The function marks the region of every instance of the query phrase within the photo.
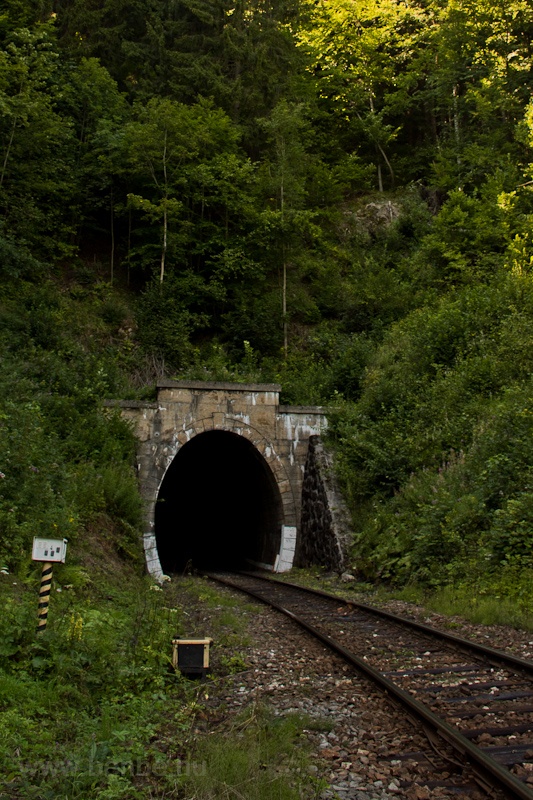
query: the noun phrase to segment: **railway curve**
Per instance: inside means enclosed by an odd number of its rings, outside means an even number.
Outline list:
[[[533,800],[533,662],[526,660],[382,610],[317,590],[251,573],[208,573],[209,578],[245,593],[283,613],[338,654],[403,706],[409,715],[420,721],[426,731],[439,737],[473,768],[478,783],[487,791],[497,787],[508,797]]]

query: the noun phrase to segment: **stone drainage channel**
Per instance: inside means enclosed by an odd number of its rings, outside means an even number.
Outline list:
[[[533,800],[533,663],[377,609],[317,591],[251,574],[216,574],[207,577],[250,595],[283,613],[369,678],[417,720],[435,752],[436,758],[428,760],[434,769],[401,781],[393,790],[424,798],[424,787],[439,787],[449,790],[449,796],[475,797],[477,785],[493,798],[495,790],[507,797]],[[392,762],[401,763],[416,753],[393,753]]]

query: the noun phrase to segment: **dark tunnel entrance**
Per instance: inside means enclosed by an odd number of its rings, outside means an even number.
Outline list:
[[[182,571],[189,565],[196,569],[235,569],[249,566],[249,560],[259,563],[273,564],[280,548],[282,516],[281,498],[276,481],[266,461],[258,450],[246,439],[236,434],[223,431],[210,431],[196,436],[181,448],[167,471],[159,492],[155,513],[155,532],[161,567],[165,573]]]

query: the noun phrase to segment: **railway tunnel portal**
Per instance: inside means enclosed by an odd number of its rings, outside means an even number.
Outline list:
[[[145,508],[144,546],[148,571],[158,581],[164,573],[181,571],[188,567],[209,569],[260,566],[280,573],[290,569],[296,556],[303,566],[306,560],[302,537],[306,532],[306,512],[302,515],[302,494],[309,466],[309,455],[316,450],[308,445],[326,429],[326,418],[322,408],[279,405],[279,385],[167,381],[158,383],[156,403],[120,402],[122,414],[133,423],[138,442],[137,472]]]
[[[249,440],[232,432],[214,430],[196,435],[180,449],[168,469],[161,485],[155,509],[155,536],[161,567],[165,573],[182,571],[188,564],[204,568],[244,568],[253,563],[274,564],[280,549],[283,512],[280,493],[274,476],[266,460]]]

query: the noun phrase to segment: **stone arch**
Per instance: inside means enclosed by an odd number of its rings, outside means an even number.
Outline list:
[[[161,578],[162,573],[155,533],[155,508],[159,493],[169,469],[181,449],[199,435],[213,431],[221,431],[235,434],[247,440],[263,458],[271,473],[280,495],[282,512],[282,530],[296,531],[297,507],[291,482],[282,459],[277,453],[272,443],[258,430],[240,418],[220,413],[199,419],[189,424],[184,423],[180,430],[175,431],[171,441],[154,443],[154,454],[157,464],[157,479],[152,485],[150,493],[152,497],[146,507],[146,520],[148,532],[144,535],[144,541],[148,571],[157,579]],[[283,558],[284,541],[283,534],[278,558]]]
[[[240,418],[220,415],[223,419],[216,419],[216,415],[198,420],[178,433],[176,438],[179,445],[176,449],[174,454],[166,464],[165,472],[182,445],[189,441],[196,435],[213,430],[221,430],[235,433],[246,438],[261,453],[271,470],[276,480],[282,499],[284,514],[284,524],[289,525],[296,525],[296,513],[295,500],[291,483],[283,462],[271,442],[266,439],[262,433],[248,423],[243,422]]]

